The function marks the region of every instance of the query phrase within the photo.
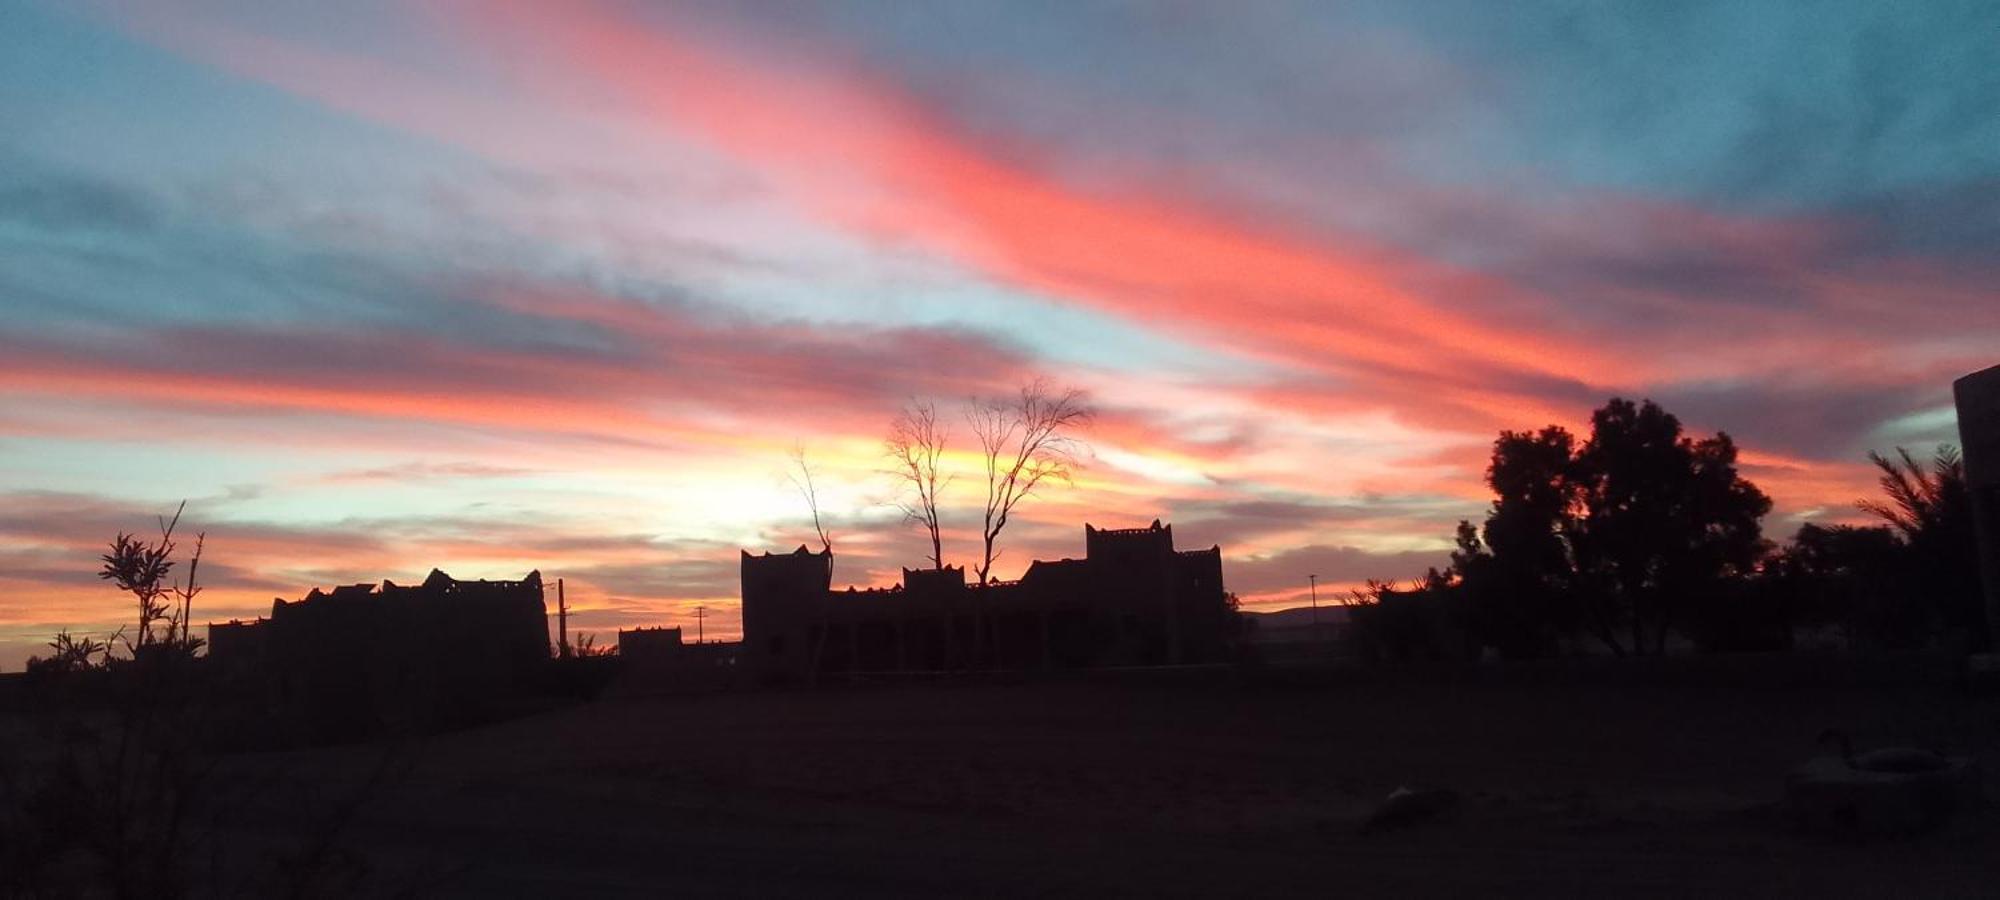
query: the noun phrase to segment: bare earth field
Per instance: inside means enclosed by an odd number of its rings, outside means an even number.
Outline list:
[[[779,692],[614,698],[396,748],[376,746],[230,757],[225,777],[271,786],[228,825],[246,845],[293,829],[300,810],[337,808],[346,795],[362,798],[337,842],[355,853],[373,889],[414,888],[441,895],[1346,896],[2000,896],[2000,812],[1967,814],[1937,833],[1864,842],[1794,834],[1775,807],[1785,771],[1813,754],[1822,728],[1845,727],[1859,746],[1904,742],[1977,755],[1990,778],[2000,767],[2000,701],[1955,692],[1941,662],[1772,657],[1628,663],[1589,661],[1509,668],[1395,669],[1246,676],[1224,671],[1135,674],[1056,682],[839,686]],[[1362,836],[1356,827],[1384,795],[1403,783],[1454,788],[1465,800],[1448,819]],[[387,774],[361,794],[348,786],[372,773]]]

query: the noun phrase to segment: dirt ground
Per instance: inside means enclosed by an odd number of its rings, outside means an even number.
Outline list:
[[[1254,677],[1226,671],[1017,683],[855,685],[777,692],[615,698],[395,748],[375,746],[231,757],[224,777],[271,786],[228,825],[249,840],[279,834],[356,796],[360,803],[333,840],[352,855],[371,890],[417,889],[437,895],[950,896],[2000,896],[2000,812],[1967,814],[1933,834],[1863,841],[1795,834],[1775,807],[1785,771],[1821,751],[1813,739],[1828,726],[1848,729],[1858,747],[1908,743],[1977,756],[1989,776],[2000,769],[2000,701],[1957,693],[1935,661],[1857,664],[1848,659],[1777,658],[1300,673]],[[1398,785],[1453,788],[1464,801],[1443,820],[1365,836],[1357,826]]]

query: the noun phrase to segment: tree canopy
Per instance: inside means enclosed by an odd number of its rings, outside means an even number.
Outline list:
[[[1691,598],[1753,570],[1766,548],[1759,521],[1771,508],[1769,497],[1737,472],[1737,448],[1725,432],[1698,439],[1685,435],[1680,421],[1655,403],[1614,398],[1593,414],[1591,433],[1584,442],[1555,424],[1534,432],[1503,432],[1496,441],[1486,480],[1496,494],[1482,531],[1462,522],[1453,567],[1471,598],[1471,625],[1505,656],[1550,654],[1560,636],[1583,628],[1617,654],[1660,653]]]

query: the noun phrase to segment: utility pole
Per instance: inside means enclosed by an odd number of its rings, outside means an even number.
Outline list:
[[[1311,621],[1315,637],[1317,639],[1319,622],[1317,614],[1316,574],[1309,574],[1309,586],[1311,594]]]
[[[704,621],[706,613],[705,606],[699,606],[694,610],[694,615],[697,620],[697,644],[705,643]]]
[[[568,659],[572,653],[567,634],[567,610],[563,579],[559,577],[558,582],[559,658]]]

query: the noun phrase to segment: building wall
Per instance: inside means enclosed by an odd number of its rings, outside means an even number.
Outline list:
[[[622,630],[617,633],[618,653],[621,659],[629,663],[644,664],[655,661],[670,661],[679,656],[684,648],[682,628],[678,627],[660,627]]]
[[[1149,664],[1216,661],[1225,658],[1232,629],[1223,591],[1220,548],[1183,552],[1174,550],[1171,527],[1157,522],[1143,529],[1102,530],[1086,525],[1084,560],[1035,561],[1019,581],[979,585],[967,584],[963,568],[903,571],[903,583],[891,589],[830,591],[830,556],[801,548],[789,554],[743,555],[744,663],[765,680],[801,679],[828,672]]]
[[[208,658],[217,664],[236,672],[253,670],[263,664],[265,657],[267,631],[260,627],[261,621],[244,622],[233,620],[227,623],[212,623],[208,624],[207,649]]]
[[[538,686],[549,651],[546,612],[539,573],[517,582],[458,581],[435,569],[421,586],[352,584],[326,592],[316,589],[297,602],[275,600],[269,620],[211,627],[211,634],[223,636],[209,654],[221,668],[246,672],[266,686],[278,711],[296,718],[311,737],[344,737],[384,728],[423,727],[479,718],[485,707]],[[257,653],[254,663],[243,665],[244,653]]]
[[[1953,386],[1968,482],[1972,489],[1975,515],[1981,548],[1981,575],[1986,599],[1987,623],[1995,647],[2000,647],[2000,365],[1960,378]]]

